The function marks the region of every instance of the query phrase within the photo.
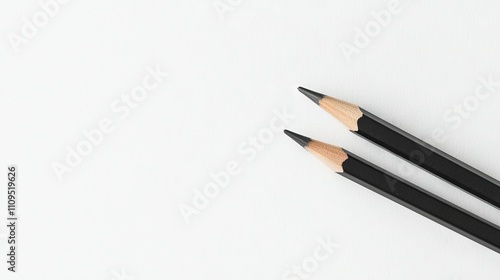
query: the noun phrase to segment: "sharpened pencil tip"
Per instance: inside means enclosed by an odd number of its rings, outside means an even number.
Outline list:
[[[311,141],[311,139],[309,138],[298,134],[290,131],[288,130],[284,130],[284,133],[287,135],[296,142],[303,147],[307,146]]]
[[[324,98],[325,95],[318,93],[308,89],[302,87],[298,87],[298,90],[311,100],[317,104],[319,105],[319,101]]]

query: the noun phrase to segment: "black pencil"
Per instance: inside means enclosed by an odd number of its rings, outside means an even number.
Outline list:
[[[444,152],[417,138],[355,105],[300,87],[299,86],[298,90],[312,100],[322,108],[346,125],[351,131],[422,168],[486,202],[496,207],[500,208],[500,182],[476,169],[464,163]]]
[[[285,133],[307,150],[322,160],[336,172],[349,179],[406,207],[460,234],[499,253],[500,253],[500,228],[495,225],[460,208],[422,189],[411,183],[406,181],[363,159],[341,148],[323,143],[295,133],[285,130]]]

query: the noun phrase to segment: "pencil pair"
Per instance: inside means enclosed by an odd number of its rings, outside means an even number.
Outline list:
[[[285,130],[286,134],[307,150],[319,158],[332,168],[335,172],[416,212],[499,253],[500,253],[500,228],[493,224],[411,183],[406,181],[342,148],[317,141],[290,131]],[[430,172],[471,194],[495,206],[500,208],[500,182],[402,130],[396,127],[355,105],[300,87],[298,90],[344,124],[351,131]]]

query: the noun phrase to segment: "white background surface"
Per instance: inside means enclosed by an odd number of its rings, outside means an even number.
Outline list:
[[[499,279],[500,255],[426,219],[334,173],[278,131],[258,151],[250,146],[249,138],[265,132],[277,109],[295,115],[285,127],[313,138],[341,146],[499,225],[500,212],[348,132],[344,127],[295,90],[301,85],[354,103],[417,136],[428,140],[435,129],[443,129],[447,138],[436,146],[498,179],[499,173],[500,86],[458,125],[444,118],[445,113],[472,96],[482,77],[500,81],[500,3],[496,1],[400,1],[401,10],[349,63],[339,47],[343,43],[354,45],[356,28],[364,29],[373,19],[372,13],[387,9],[389,1],[233,1],[233,7],[220,18],[211,1],[70,1],[16,51],[8,40],[13,32],[19,36],[27,18],[42,10],[37,1],[0,1],[0,128],[2,132],[0,162],[4,179],[8,163],[19,165],[19,224],[18,274],[7,272],[5,261],[0,266],[0,279],[299,279],[285,273],[314,255],[319,239],[331,238],[339,246],[307,276],[313,279]],[[55,161],[64,164],[68,146],[74,149],[84,138],[82,131],[95,129],[105,117],[113,121],[114,129],[60,182],[52,168]],[[212,181],[209,173],[222,171],[231,160],[238,162],[240,172],[187,224],[181,213],[181,205],[191,206],[196,192]],[[123,95],[127,96],[155,66],[171,74],[124,118],[109,107]],[[0,209],[6,209],[6,179],[1,180],[4,186],[0,192]],[[6,227],[1,226],[1,256],[4,261]],[[238,151],[239,146],[256,151],[254,157]],[[1,211],[1,225],[5,224],[6,210]]]

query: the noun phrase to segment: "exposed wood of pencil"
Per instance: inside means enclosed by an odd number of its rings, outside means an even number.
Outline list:
[[[317,157],[321,160],[337,173],[340,173],[344,171],[342,167],[343,162],[347,159],[347,155],[341,148],[323,143],[318,141],[313,140],[304,148],[308,151]]]
[[[363,109],[355,105],[300,87],[299,90],[305,95],[334,117],[340,121],[356,134],[407,160],[450,183],[486,202],[496,207],[500,208],[500,182],[463,162],[398,128]]]
[[[301,87],[297,88],[301,92],[342,123],[351,131],[358,131],[358,126],[357,122],[363,115],[359,107],[353,104],[328,96]]]
[[[339,147],[334,146],[330,145],[317,141],[311,139],[288,130],[283,131],[291,138],[308,151],[317,157],[332,169],[336,172],[343,172],[342,164],[347,158],[347,154]]]
[[[284,132],[310,152],[317,156],[341,175],[371,190],[452,230],[488,248],[500,253],[500,228],[491,223],[416,186],[353,154],[338,147],[319,142],[298,134],[288,131]]]

